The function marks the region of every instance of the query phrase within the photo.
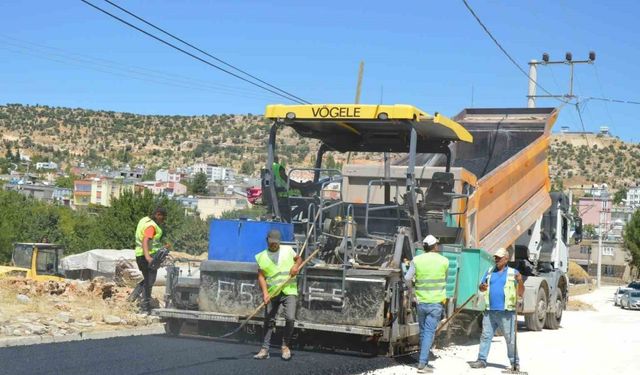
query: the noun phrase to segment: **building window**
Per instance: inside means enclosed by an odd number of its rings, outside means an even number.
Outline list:
[[[603,247],[602,250],[602,255],[611,256],[615,255],[614,254],[614,251],[612,247]]]
[[[613,265],[603,265],[603,275],[606,276],[615,276],[614,267]]]
[[[589,254],[590,252],[590,247],[588,246],[583,246],[585,245],[581,246],[580,247],[580,253],[583,254]]]

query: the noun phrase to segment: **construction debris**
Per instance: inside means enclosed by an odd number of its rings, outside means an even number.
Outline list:
[[[124,259],[121,259],[116,262],[114,280],[117,286],[121,286],[134,287],[143,280],[143,276],[142,272],[138,269],[136,264],[128,260]]]
[[[137,313],[137,306],[125,300],[132,289],[120,286],[99,276],[91,281],[66,280],[61,282],[50,281],[42,282],[21,278],[0,278],[0,337],[37,335],[60,336],[81,332],[143,326],[158,323],[158,318]]]

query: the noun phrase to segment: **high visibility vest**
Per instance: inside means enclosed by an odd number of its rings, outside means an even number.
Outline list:
[[[446,278],[449,264],[449,260],[445,257],[439,254],[432,252],[429,252],[416,256],[413,260],[416,272],[415,277],[415,291],[417,299],[419,303],[443,303],[446,299]]]
[[[265,276],[269,295],[274,296],[275,290],[284,282],[289,278],[290,270],[294,266],[295,262],[294,258],[296,254],[292,247],[285,245],[280,245],[280,252],[277,264],[272,261],[268,254],[269,250],[267,249],[257,254],[255,257],[258,266]],[[281,293],[288,295],[296,295],[298,294],[296,277],[294,277],[281,289]]]
[[[137,226],[136,233],[136,239],[135,256],[143,256],[144,254],[142,246],[145,231],[148,227],[153,226],[155,230],[155,234],[151,241],[149,252],[149,254],[153,254],[162,248],[161,238],[163,234],[163,232],[159,225],[153,220],[148,217],[143,217],[139,222]]]
[[[504,287],[505,303],[504,301],[505,310],[510,311],[515,311],[517,302],[517,292],[516,285],[517,283],[516,278],[515,269],[507,266],[507,278],[505,282]],[[488,310],[490,306],[490,279],[492,274],[493,268],[491,268],[487,274],[486,282],[488,287],[485,293],[485,308]]]
[[[288,189],[288,185],[286,181],[281,177],[281,171],[284,167],[280,164],[275,161],[272,166],[272,171],[274,178],[276,188],[281,190],[277,192],[277,197],[285,198],[291,196],[300,196],[301,194],[300,189]]]

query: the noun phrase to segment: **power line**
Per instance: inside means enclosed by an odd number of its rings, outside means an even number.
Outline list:
[[[307,101],[278,87],[275,86],[241,69],[218,58],[171,33],[156,25],[144,19],[128,10],[109,0],[103,0],[105,1],[118,9],[124,12],[146,24],[180,42],[217,61],[253,79],[285,94],[302,102],[309,104]]]
[[[252,85],[299,104],[309,104],[307,103],[293,98],[274,90],[256,83],[228,70],[203,59],[165,40],[142,29],[119,17],[85,0],[79,0],[99,11],[140,32],[170,47],[210,66]]]
[[[640,101],[627,100],[615,99],[611,98],[595,97],[586,97],[585,100],[592,100],[610,102],[614,103],[629,104],[640,105]]]
[[[590,148],[590,146],[588,138],[586,135],[586,130],[582,116],[580,106],[580,102],[576,102],[575,105],[578,115],[580,121],[584,136],[587,147]]]
[[[162,72],[136,67],[120,65],[110,60],[98,59],[65,51],[55,48],[23,41],[2,40],[7,37],[0,34],[0,40],[4,44],[0,49],[24,55],[37,57],[67,65],[73,65],[121,77],[175,87],[222,93],[252,99],[272,99],[271,94],[258,93],[254,90],[250,91],[244,89],[218,85],[204,81],[198,81]]]
[[[547,90],[537,82],[530,77],[529,75],[516,61],[506,50],[488,29],[466,0],[462,0],[462,1],[467,9],[480,25],[488,36],[489,36],[496,45],[509,60],[525,77],[532,82],[539,88],[548,95],[553,96],[553,94]],[[560,98],[555,97],[553,98],[564,103],[570,103],[566,100],[560,99]]]

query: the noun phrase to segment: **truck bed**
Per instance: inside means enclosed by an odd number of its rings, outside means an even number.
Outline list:
[[[551,128],[557,118],[558,113],[555,108],[501,108],[496,109],[466,109],[454,118],[474,135],[474,144],[458,143],[453,146],[454,165],[468,170],[475,174],[478,179],[476,188],[469,201],[467,216],[468,229],[466,238],[467,246],[476,246],[492,252],[498,248],[510,245],[541,216],[551,203],[548,194],[550,186],[547,158]]]

